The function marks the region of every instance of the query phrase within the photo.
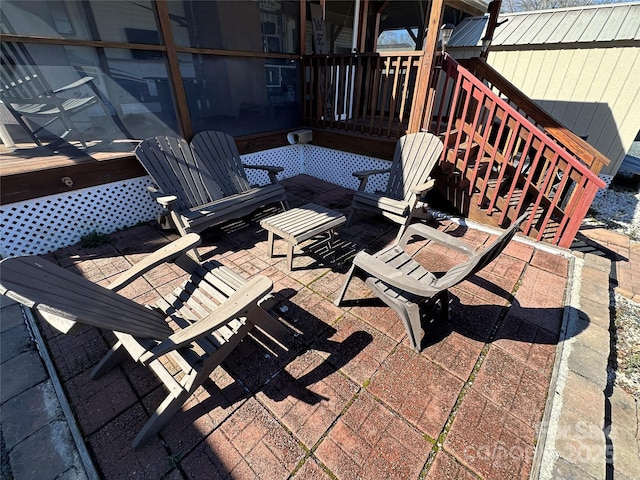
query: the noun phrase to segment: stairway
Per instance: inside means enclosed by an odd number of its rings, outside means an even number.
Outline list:
[[[553,203],[553,194],[549,197],[540,194],[540,188],[527,178],[527,169],[531,164],[530,158],[525,159],[525,165],[518,167],[519,159],[507,161],[500,152],[494,152],[486,146],[482,154],[479,142],[461,142],[456,149],[457,132],[452,132],[447,139],[446,154],[433,173],[438,191],[458,213],[477,222],[495,226],[506,227],[523,211],[534,217],[527,235],[552,243],[559,228],[563,211],[555,205],[541,236],[540,227]]]

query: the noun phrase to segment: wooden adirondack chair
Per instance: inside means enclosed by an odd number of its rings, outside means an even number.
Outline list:
[[[231,270],[215,262],[201,264],[185,253],[199,245],[200,237],[192,233],[164,247],[147,257],[125,272],[106,288],[92,283],[80,276],[35,256],[13,257],[0,261],[1,274],[0,293],[32,308],[53,326],[66,333],[79,323],[113,331],[118,341],[92,372],[91,377],[96,378],[110,370],[128,356],[151,369],[167,388],[168,395],[135,438],[133,446],[138,447],[159,431],[210,374],[242,340],[253,327],[257,326],[281,345],[288,335],[287,329],[269,315],[260,305],[273,300],[267,295],[272,288],[271,279],[258,275],[247,281]],[[147,307],[123,297],[116,292],[155,267],[171,261],[189,273],[183,287],[159,300],[154,308]]]
[[[100,106],[107,116],[113,116],[102,100],[98,91],[93,82],[93,77],[83,76],[76,81],[54,89],[50,86],[45,77],[39,70],[24,45],[6,42],[1,45],[0,64],[0,98],[10,112],[38,146],[43,146],[38,133],[56,121],[60,121],[65,130],[59,138],[64,139],[72,130],[77,135],[78,139],[86,149],[87,144],[73,120],[73,116],[94,105]],[[119,129],[130,139],[131,135],[116,114],[113,118]],[[29,119],[40,121],[37,123],[30,122]]]
[[[434,134],[424,132],[405,135],[400,138],[397,143],[393,161],[389,169],[361,171],[352,174],[361,181],[358,190],[354,195],[346,226],[351,224],[355,210],[363,210],[379,212],[387,218],[406,227],[414,217],[428,217],[417,204],[421,197],[434,186],[435,182],[429,176],[440,157],[444,145]],[[389,179],[384,192],[370,193],[364,191],[370,176],[389,172]]]
[[[514,236],[527,215],[525,214],[518,219],[484,250],[477,252],[467,244],[453,237],[435,229],[419,223],[408,226],[399,240],[394,244],[372,255],[360,252],[356,255],[335,304],[339,306],[344,297],[352,276],[357,272],[373,292],[378,297],[398,314],[405,327],[411,347],[418,353],[421,349],[421,341],[424,332],[422,322],[423,316],[435,302],[439,300],[442,308],[448,308],[449,298],[448,289],[460,283],[486,266],[498,256]],[[469,257],[468,261],[455,266],[439,277],[427,270],[404,251],[410,238],[415,236],[429,240],[465,254]]]
[[[284,210],[288,207],[284,187],[277,183],[276,174],[283,171],[283,167],[243,165],[233,137],[221,132],[201,132],[194,137],[190,147],[185,140],[169,137],[155,137],[144,140],[135,150],[135,154],[155,183],[152,193],[158,202],[168,209],[174,225],[183,236],[192,231],[198,233],[205,229],[231,219],[240,218],[265,205],[280,202]],[[244,168],[261,169],[267,172],[272,183],[264,186],[252,187],[247,180]]]

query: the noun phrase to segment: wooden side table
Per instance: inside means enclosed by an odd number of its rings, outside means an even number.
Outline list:
[[[288,242],[287,251],[287,267],[290,272],[292,268],[293,252],[294,246],[324,232],[329,232],[329,249],[331,249],[331,241],[333,237],[333,230],[346,222],[345,216],[335,211],[309,202],[301,207],[291,209],[268,218],[261,221],[261,226],[268,231],[267,253],[271,259],[273,255],[274,234]]]

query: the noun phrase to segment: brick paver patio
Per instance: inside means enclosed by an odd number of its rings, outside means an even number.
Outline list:
[[[378,217],[360,215],[350,228],[341,228],[334,259],[310,246],[296,256],[292,273],[285,272],[285,243],[276,241],[276,256],[270,260],[265,253],[266,235],[255,218],[204,232],[204,258],[215,258],[247,277],[260,273],[273,279],[277,315],[292,331],[287,352],[260,337],[244,342],[158,435],[139,450],[131,449],[131,441],[163,396],[162,387],[148,371],[128,361],[96,381],[87,376],[114,341],[112,334],[87,327],[77,336],[62,335],[43,324],[42,329],[72,407],[98,469],[104,478],[233,479],[419,479],[528,478],[551,377],[562,318],[568,259],[514,241],[493,264],[452,290],[451,319],[438,318],[429,329],[422,353],[416,354],[409,347],[397,315],[375,299],[361,281],[353,281],[342,309],[332,304],[353,253],[364,248],[373,252],[394,239],[398,227]],[[144,224],[111,235],[112,244],[90,249],[69,247],[46,257],[100,284],[108,284],[113,277],[176,236]],[[352,192],[302,175],[285,181],[291,207],[311,201],[347,213]],[[180,278],[176,269],[163,267],[128,286],[122,294],[144,303],[173,289]],[[453,255],[436,265],[433,245],[418,243],[411,245],[420,261],[435,271],[445,269],[458,259]],[[440,227],[478,246],[490,241],[491,235],[442,220]]]

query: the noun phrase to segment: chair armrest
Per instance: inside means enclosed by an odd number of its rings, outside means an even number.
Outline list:
[[[476,250],[461,240],[436,229],[420,223],[416,223],[411,225],[406,229],[397,245],[403,248],[407,245],[409,237],[418,236],[424,239],[430,240],[453,249],[469,255],[475,254]]]
[[[352,173],[353,176],[357,178],[361,179],[364,177],[368,177],[372,175],[387,173],[391,171],[390,167],[385,169],[369,170],[357,171]]]
[[[421,197],[435,186],[435,179],[433,179],[429,178],[426,182],[411,187],[411,191],[419,197]]]
[[[388,173],[392,170],[388,167],[387,169],[367,170],[353,172],[352,175],[360,180],[360,185],[359,183],[358,191],[364,191],[369,177],[373,175]]]
[[[401,271],[390,266],[365,252],[360,252],[354,257],[353,264],[362,270],[388,284],[404,291],[417,295],[428,296],[437,290],[429,287],[430,285],[419,281],[402,273]]]
[[[153,199],[166,208],[171,209],[172,204],[178,200],[178,197],[174,195],[168,195],[159,190],[158,188],[153,185],[148,185],[147,189],[150,193]]]
[[[250,317],[249,311],[255,308],[260,308],[256,303],[273,289],[273,282],[265,276],[259,274],[248,281],[214,310],[202,319],[178,331],[165,340],[140,359],[145,364],[150,362],[165,354],[188,345],[198,338],[208,334],[235,318],[246,316]]]
[[[267,172],[272,184],[278,183],[277,182],[276,174],[284,171],[284,167],[279,166],[263,165],[255,165],[243,164],[243,168],[248,169],[263,170]]]
[[[243,164],[243,167],[247,169],[255,169],[268,171],[270,172],[279,173],[284,171],[284,167],[280,166],[266,165],[255,165]]]
[[[157,196],[153,198],[161,205],[166,208],[170,210],[171,210],[172,205],[179,199],[175,196],[173,195],[170,195],[166,196]]]
[[[201,243],[201,239],[199,235],[195,233],[191,233],[176,240],[147,256],[142,260],[120,275],[112,282],[106,288],[117,291],[128,285],[138,278],[157,266],[161,264],[173,261],[178,257],[195,248]]]
[[[64,86],[54,90],[53,89],[53,93],[58,93],[73,89],[83,85],[93,80],[93,77],[90,76],[86,76],[70,84]]]

